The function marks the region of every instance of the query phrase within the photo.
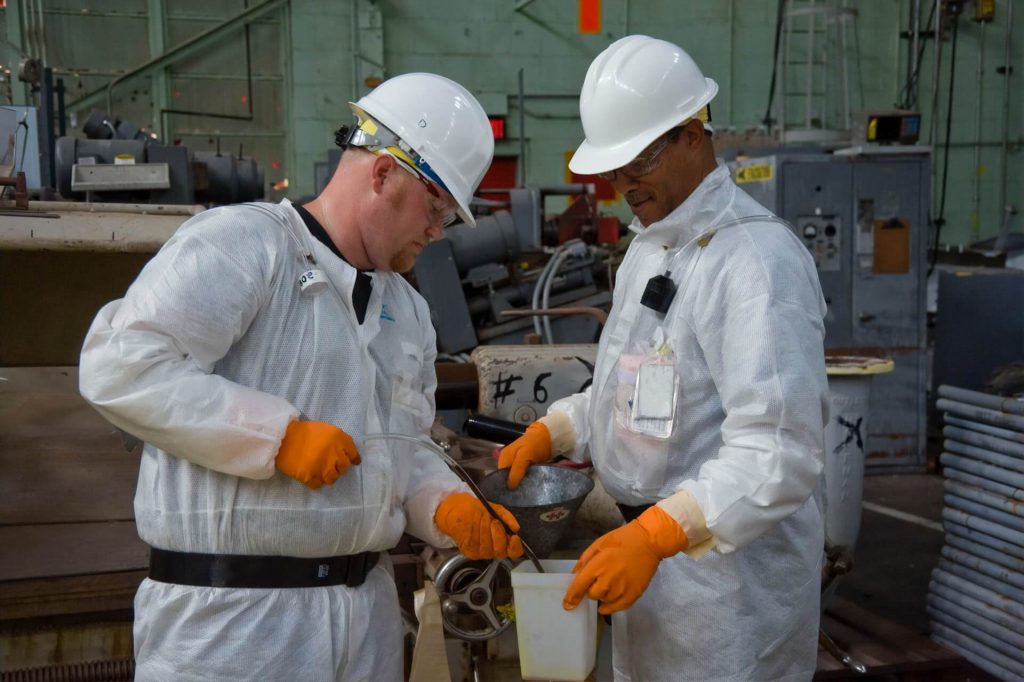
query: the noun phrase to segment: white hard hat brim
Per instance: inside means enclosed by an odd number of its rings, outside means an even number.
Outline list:
[[[717,83],[712,78],[705,78],[706,88],[704,95],[689,104],[685,111],[681,111],[664,120],[661,124],[649,128],[637,135],[614,146],[597,146],[585,139],[580,145],[569,162],[569,168],[572,172],[582,175],[591,175],[610,171],[620,168],[633,160],[647,147],[659,137],[673,128],[681,124],[696,114],[714,98],[718,91]]]

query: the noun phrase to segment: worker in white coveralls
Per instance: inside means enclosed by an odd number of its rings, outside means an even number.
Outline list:
[[[382,432],[427,437],[434,415],[435,337],[426,303],[399,273],[409,271],[417,254],[457,216],[474,225],[468,203],[493,158],[493,136],[483,108],[463,86],[435,74],[415,73],[392,78],[352,105],[359,123],[336,136],[344,150],[338,169],[321,195],[307,204],[249,204],[209,210],[186,222],[147,265],[123,298],[102,308],[88,333],[81,356],[80,392],[113,424],[145,441],[135,503],[139,536],[152,547],[150,573],[136,594],[134,640],[138,680],[402,680],[403,674],[401,623],[397,592],[386,553],[406,531],[438,547],[456,545],[469,558],[519,557],[523,550],[433,452],[405,441],[372,439]],[[514,531],[519,528],[511,514],[499,509]]]
[[[600,601],[599,612],[613,616],[613,663],[616,680],[809,680],[815,671],[823,526],[818,489],[823,466],[823,433],[828,408],[823,343],[825,306],[812,257],[789,228],[735,185],[726,166],[716,164],[707,117],[717,86],[679,46],[645,36],[630,36],[614,42],[592,62],[581,91],[580,112],[586,137],[568,165],[577,174],[596,174],[608,180],[633,209],[635,237],[616,276],[611,314],[602,332],[591,389],[558,401],[501,454],[500,466],[511,467],[508,486],[516,488],[529,465],[563,454],[580,462],[587,447],[602,484],[619,504],[627,523],[599,538],[581,556],[563,603],[570,610],[586,597]]]

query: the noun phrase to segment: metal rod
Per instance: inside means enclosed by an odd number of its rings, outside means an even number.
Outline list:
[[[1014,398],[998,396],[980,392],[946,385],[941,385],[938,390],[939,396],[1012,414],[1024,416],[1024,401]]]
[[[949,534],[946,539],[946,544],[955,549],[984,559],[994,564],[1024,575],[1024,560],[1011,556],[992,548],[957,535]]]
[[[972,220],[970,228],[971,242],[977,241],[980,235],[981,187],[981,145],[977,143],[974,147],[973,182],[972,187]],[[984,88],[984,53],[987,22],[981,22],[978,49],[978,55],[976,73],[977,87],[978,91],[975,112],[975,141],[980,142],[982,138],[982,108]]]
[[[1018,488],[962,471],[946,459],[942,459],[943,467],[943,475],[948,479],[960,482],[977,487],[1008,499],[1024,502],[1024,489]]]
[[[1007,175],[1007,164],[1010,106],[1010,84],[1012,64],[1011,59],[1011,42],[1013,19],[1013,0],[1006,0],[1006,25],[1004,43],[1004,72],[1003,95],[1002,146],[1000,164],[1001,180],[999,202],[1000,210],[1006,210],[1008,176]]]
[[[978,421],[1003,428],[1024,432],[1024,417],[1004,413],[1000,411],[949,399],[940,397],[936,404],[937,409],[960,415]]]
[[[986,658],[989,648],[979,644],[955,631],[951,630],[940,624],[936,624],[932,634],[932,639],[938,643],[964,656],[978,667],[992,674],[998,679],[1008,680],[1016,678],[1016,674]]]
[[[1024,534],[984,518],[980,518],[962,510],[947,507],[941,512],[945,522],[951,522],[988,535],[1018,546],[1024,546]]]
[[[517,172],[518,187],[524,187],[526,184],[526,145],[525,122],[525,110],[524,99],[525,95],[524,82],[524,68],[518,69],[518,119],[519,155]]]
[[[1024,509],[1019,503],[997,494],[959,481],[947,479],[944,483],[944,488],[948,493],[959,496],[967,500],[990,507],[999,511],[1024,518]]]
[[[1001,428],[958,417],[947,413],[944,417],[944,420],[947,425],[959,426],[966,429],[994,436],[1006,440],[1024,444],[1024,432]]]
[[[957,594],[961,594],[981,603],[1000,609],[1014,617],[1024,619],[1024,605],[1006,599],[1001,595],[953,574],[938,569],[932,572],[932,580],[930,584]]]
[[[946,439],[943,446],[946,451],[961,455],[1003,468],[1019,474],[1024,474],[1024,462],[1013,457],[956,441]]]
[[[990,450],[999,453],[1024,458],[1024,444],[1017,443],[994,436],[978,433],[955,426],[950,425],[943,428],[943,435],[948,438]]]
[[[974,623],[964,620],[930,606],[926,610],[933,623],[958,632],[988,647],[994,651],[1002,654],[1002,658],[995,658],[997,662],[1020,675],[1024,673],[1024,664],[1012,657],[1020,655],[1020,650],[990,633],[991,627],[983,630]]]
[[[1024,590],[1024,574],[992,562],[987,559],[969,553],[957,548],[947,545],[941,548],[941,556],[958,564],[965,566],[999,581],[1018,590]]]
[[[939,561],[939,568],[963,579],[978,584],[1003,596],[1024,603],[1024,591],[1013,587],[1000,580],[992,578],[971,568],[951,561],[942,556]]]
[[[929,601],[934,597],[959,607],[977,616],[983,617],[991,621],[1020,633],[1024,633],[1024,618],[1017,617],[1001,609],[932,581],[929,585]]]
[[[509,536],[517,535],[494,508],[472,478],[464,468],[437,444],[424,438],[392,433],[381,433],[364,435],[364,440],[399,440],[414,443],[427,448],[438,454],[459,478],[463,480],[493,518],[498,521]],[[545,571],[537,556],[520,535],[520,539],[525,554],[535,567],[538,573],[544,573]]]
[[[838,646],[826,632],[823,628],[819,628],[819,644],[834,658],[843,665],[854,670],[860,674],[866,674],[867,668],[862,664],[855,660]]]
[[[988,520],[1018,534],[1024,534],[1024,518],[1014,516],[1001,511],[948,492],[944,496],[944,503],[948,506],[968,513],[980,518]],[[1024,585],[1020,586],[1024,589]]]

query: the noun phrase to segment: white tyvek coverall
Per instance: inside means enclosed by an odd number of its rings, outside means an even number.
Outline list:
[[[823,428],[827,418],[827,386],[823,350],[825,305],[811,256],[789,229],[778,222],[756,221],[723,228],[702,248],[697,239],[711,229],[743,217],[770,214],[733,183],[725,166],[719,166],[665,219],[638,231],[617,274],[611,314],[601,336],[592,388],[554,403],[547,414],[567,414],[575,432],[574,459],[581,460],[586,444],[603,485],[615,500],[631,506],[684,497],[699,507],[693,518],[678,518],[695,546],[661,563],[648,589],[632,607],[613,616],[614,665],[618,681],[810,679],[815,670],[823,525],[817,492],[823,464]],[[673,436],[664,441],[631,433],[617,425],[615,402],[621,355],[636,354],[660,329],[674,352],[679,384]],[[670,271],[679,289],[664,319],[639,303],[649,278]]]
[[[432,523],[436,505],[449,492],[465,488],[434,453],[410,444],[362,440],[365,434],[386,431],[427,435],[433,418],[435,336],[425,302],[399,274],[376,272],[364,324],[359,325],[350,301],[356,271],[309,234],[297,212],[285,201],[281,205],[241,206],[206,211],[184,224],[145,268],[125,296],[100,310],[85,340],[80,367],[80,392],[111,422],[145,441],[134,508],[140,537],[154,547],[185,552],[320,557],[392,549],[405,529],[437,547],[452,544]],[[226,589],[143,582],[135,601],[135,651],[138,680],[400,680],[403,673],[399,607],[394,583],[384,556],[362,586],[294,589]],[[332,485],[313,490],[275,470],[274,460],[288,422],[298,417],[337,424],[354,438],[363,459]],[[308,266],[285,224],[312,254],[339,294],[302,295],[297,281]]]

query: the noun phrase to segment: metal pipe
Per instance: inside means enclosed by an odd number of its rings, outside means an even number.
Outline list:
[[[947,539],[956,537],[987,548],[994,550],[1002,555],[1010,557],[1014,560],[1024,560],[1024,547],[1019,546],[984,533],[979,532],[954,522],[948,520],[943,524],[947,534]]]
[[[552,268],[544,284],[541,300],[541,309],[549,309],[552,284],[562,264],[569,256],[569,249],[561,251],[555,258],[556,262]],[[542,321],[546,340],[548,344],[554,344],[551,322],[550,316],[543,316]]]
[[[506,310],[499,313],[503,316],[519,317],[544,315],[545,316],[554,316],[580,314],[584,314],[592,316],[603,326],[607,321],[608,313],[600,308],[582,306],[568,306],[559,308],[548,309]]]
[[[1017,517],[972,501],[954,494],[946,493],[943,498],[946,505],[1000,525],[1009,530],[1024,534],[1024,518]]]
[[[1018,632],[1024,632],[1024,617],[1015,616],[1007,611],[986,603],[971,596],[952,589],[933,580],[929,585],[928,590],[929,594],[986,618],[991,621],[1012,629]],[[1011,605],[1019,607],[1021,605]]]
[[[943,444],[946,451],[961,455],[1010,470],[1017,473],[1024,473],[1024,463],[1012,457],[955,441],[946,439]]]
[[[996,662],[1012,671],[1016,671],[1018,675],[1024,674],[1024,659],[1014,658],[1020,656],[1020,650],[990,633],[994,628],[981,629],[975,619],[960,619],[950,613],[937,609],[933,606],[927,606],[925,610],[934,623],[961,633],[1003,655],[1003,659],[995,658]]]
[[[980,29],[976,78],[978,85],[977,103],[975,109],[975,141],[980,143],[982,134],[982,127],[981,123],[984,86],[984,51],[987,22],[980,22]],[[974,172],[972,197],[973,215],[970,231],[972,242],[977,241],[980,233],[980,222],[981,144],[974,144]]]
[[[359,0],[352,0],[351,11],[352,10],[350,36],[352,65],[352,101],[357,102],[360,97],[360,91],[359,86],[361,65],[360,63],[358,27],[358,8]]]
[[[848,61],[846,34],[847,9],[846,0],[842,0],[841,9],[837,19],[839,25],[841,50],[840,51],[840,60],[842,79],[842,94],[843,108],[842,129],[851,130],[852,126],[850,107],[849,86]],[[825,78],[826,84],[829,80]]]
[[[1004,582],[979,572],[969,567],[950,561],[944,557],[940,557],[938,565],[941,569],[987,588],[1005,597],[1024,603],[1024,592]]]
[[[975,665],[999,679],[1006,680],[1011,680],[1017,677],[1014,673],[986,657],[991,650],[983,645],[977,643],[962,635],[939,624],[936,624],[932,634],[932,640],[954,651],[963,655]],[[990,653],[998,655],[998,651]]]
[[[947,414],[944,418],[945,423],[950,425],[959,426],[974,431],[998,437],[1008,441],[1017,442],[1024,444],[1024,432],[1003,429]]]
[[[952,466],[945,464],[945,460],[943,460],[944,467],[943,474],[946,478],[961,482],[990,492],[1010,500],[1016,500],[1024,502],[1024,489],[1016,488],[997,481],[991,480],[962,471]]]
[[[40,58],[44,67],[48,65],[46,39],[44,7],[43,0],[37,0],[38,22],[38,36],[40,47]]]
[[[998,411],[940,397],[936,404],[937,409],[958,414],[965,417],[992,425],[1013,430],[1024,432],[1024,417],[1008,414]]]
[[[957,594],[961,594],[980,602],[1003,611],[1017,618],[1024,619],[1024,605],[1007,599],[1002,595],[961,577],[938,568],[932,571],[932,583]]]
[[[998,206],[1005,212],[1007,208],[1007,185],[1008,181],[1007,172],[1008,141],[1009,131],[1010,101],[1011,57],[1011,42],[1013,15],[1013,0],[1006,0],[1006,23],[1004,43],[1004,68],[1003,99],[1002,143],[1000,164],[1001,180],[999,200]]]
[[[518,92],[517,90],[518,117],[519,157],[517,169],[518,183],[518,187],[525,187],[526,183],[526,145],[525,122],[525,108],[524,99],[525,95],[524,82],[524,68],[518,69]]]
[[[1024,576],[1024,559],[1014,557],[966,538],[957,535],[949,534],[946,538],[946,544],[955,549],[984,559]]]
[[[936,145],[938,118],[938,102],[942,46],[941,36],[942,16],[942,0],[935,0],[934,16],[936,20],[934,36],[935,53],[934,57],[930,128],[928,141],[931,146]],[[933,184],[937,164],[932,164]]]
[[[977,629],[1009,646],[1016,656],[1021,656],[1021,651],[1024,647],[1024,630],[1020,629],[1024,622],[1016,622],[1016,619],[1011,619],[1012,625],[1008,626],[989,619],[968,608],[947,600],[937,595],[928,595],[926,603],[928,614],[934,617],[934,613],[940,613]],[[942,618],[935,618],[941,623]]]
[[[944,427],[943,435],[948,438],[987,449],[999,453],[1024,458],[1024,444],[1020,444],[993,436],[974,432],[953,425]]]
[[[241,24],[249,23],[261,16],[287,4],[289,0],[265,0],[264,2],[242,11],[233,17],[202,33],[187,40],[161,55],[130,69],[106,85],[96,89],[68,105],[76,110],[86,109],[105,100],[108,114],[112,105],[112,92],[114,87],[127,79],[144,75],[152,71],[169,65],[186,58],[204,49],[223,33],[236,28]]]
[[[908,59],[907,84],[911,83],[915,76],[918,64],[918,53],[920,37],[920,0],[912,0],[911,5],[910,28],[911,38]]]
[[[813,86],[814,81],[813,74],[814,47],[815,13],[811,10],[808,14],[809,26],[807,34],[807,52],[806,57],[807,61],[806,76],[805,121],[805,128],[810,130],[811,126],[812,110]],[[815,0],[810,0],[810,9],[814,10],[814,4]]]
[[[944,521],[952,522],[976,531],[1019,546],[1024,546],[1024,534],[1001,525],[958,509],[944,508],[942,514]]]
[[[1024,519],[1024,508],[1019,503],[997,494],[959,481],[947,479],[944,483],[945,490],[951,494],[957,495],[965,499]]]
[[[1015,398],[998,396],[980,392],[946,385],[941,385],[938,390],[939,396],[1011,414],[1024,416],[1024,401]]]
[[[988,576],[1018,590],[1024,590],[1024,574],[997,564],[986,559],[945,544],[941,550],[941,556],[949,560]]]

